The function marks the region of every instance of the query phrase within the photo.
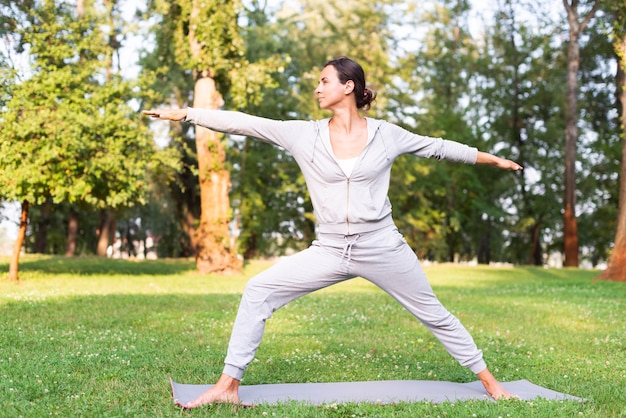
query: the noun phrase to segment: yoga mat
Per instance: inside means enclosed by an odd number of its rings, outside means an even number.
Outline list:
[[[294,401],[311,405],[320,405],[336,403],[366,403],[389,404],[400,402],[414,402],[427,401],[435,403],[462,401],[474,399],[481,400],[493,400],[486,392],[480,381],[465,383],[458,383],[443,381],[409,380],[389,380],[381,381],[315,383],[284,383],[278,384],[242,385],[239,389],[240,400],[243,405],[276,404]],[[551,390],[534,384],[526,380],[501,383],[508,391],[515,394],[522,400],[541,398],[552,400],[562,400],[583,401],[584,399]],[[174,402],[183,406],[214,385],[176,383],[171,380]]]

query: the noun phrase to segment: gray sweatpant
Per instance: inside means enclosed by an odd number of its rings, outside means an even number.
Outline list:
[[[375,284],[394,298],[429,329],[459,363],[477,374],[487,368],[481,353],[470,335],[457,318],[445,309],[434,294],[416,256],[394,225],[383,229],[358,235],[320,234],[310,247],[296,254],[282,259],[273,266],[254,277],[247,283],[234,324],[225,362],[224,373],[241,381],[244,371],[252,360],[263,336],[266,321],[277,309],[302,296],[337,283],[359,276]]]

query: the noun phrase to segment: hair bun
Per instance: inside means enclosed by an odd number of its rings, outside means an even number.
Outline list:
[[[370,107],[372,102],[374,101],[376,97],[376,93],[368,88],[365,88],[361,100],[357,100],[357,106],[358,108],[362,108],[364,110],[369,110]]]

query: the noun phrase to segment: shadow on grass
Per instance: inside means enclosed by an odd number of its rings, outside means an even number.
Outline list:
[[[36,255],[22,256],[19,265],[19,272],[50,275],[59,274],[70,274],[90,276],[95,275],[175,275],[196,270],[194,260],[182,259],[136,260],[112,259],[94,256],[78,257],[48,256]],[[0,271],[9,271],[9,259],[0,259]]]

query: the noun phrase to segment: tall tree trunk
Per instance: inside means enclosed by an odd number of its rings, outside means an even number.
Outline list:
[[[19,268],[19,261],[23,243],[25,239],[27,226],[28,226],[28,215],[29,205],[28,201],[23,201],[21,211],[20,226],[19,226],[17,238],[15,242],[12,256],[10,261],[9,272],[9,279],[15,281],[19,280],[18,272]]]
[[[68,220],[67,239],[66,249],[65,256],[70,257],[74,256],[76,253],[76,244],[78,232],[78,213],[72,208],[70,208]]]
[[[578,5],[578,0],[562,0],[567,12],[567,18],[569,26],[569,33],[568,56],[566,83],[565,124],[565,153],[564,194],[564,211],[563,215],[564,233],[564,267],[579,267],[579,248],[576,212],[576,175],[575,171],[576,155],[576,145],[578,137],[578,84],[577,80],[580,60],[580,49],[579,40],[582,33],[597,9],[599,1],[594,1],[592,8],[582,22],[579,22]]]
[[[626,35],[623,35],[615,44],[615,49],[619,60],[616,78],[616,93],[620,117],[622,136],[622,153],[620,179],[619,194],[619,206],[616,232],[613,249],[609,259],[607,269],[598,276],[600,279],[616,281],[626,281],[626,110]]]
[[[578,113],[577,101],[578,89],[577,80],[579,65],[579,35],[577,14],[575,8],[573,12],[568,11],[569,31],[568,58],[567,69],[565,115],[566,119],[565,134],[564,204],[563,222],[564,230],[564,267],[578,267],[578,259],[579,251],[577,227],[577,220],[575,212],[576,200],[576,181],[575,177],[576,145],[578,134]]]
[[[225,157],[225,150],[221,140],[222,135],[197,125],[196,130],[196,142],[199,170],[199,175],[201,206],[200,225],[196,232],[196,265],[199,272],[203,273],[236,271],[241,269],[242,263],[235,251],[230,245],[229,229],[230,213],[229,195],[230,183],[230,174],[224,167]],[[213,109],[219,108],[223,102],[216,88],[215,81],[207,70],[196,76],[196,80],[194,88],[194,107]]]

